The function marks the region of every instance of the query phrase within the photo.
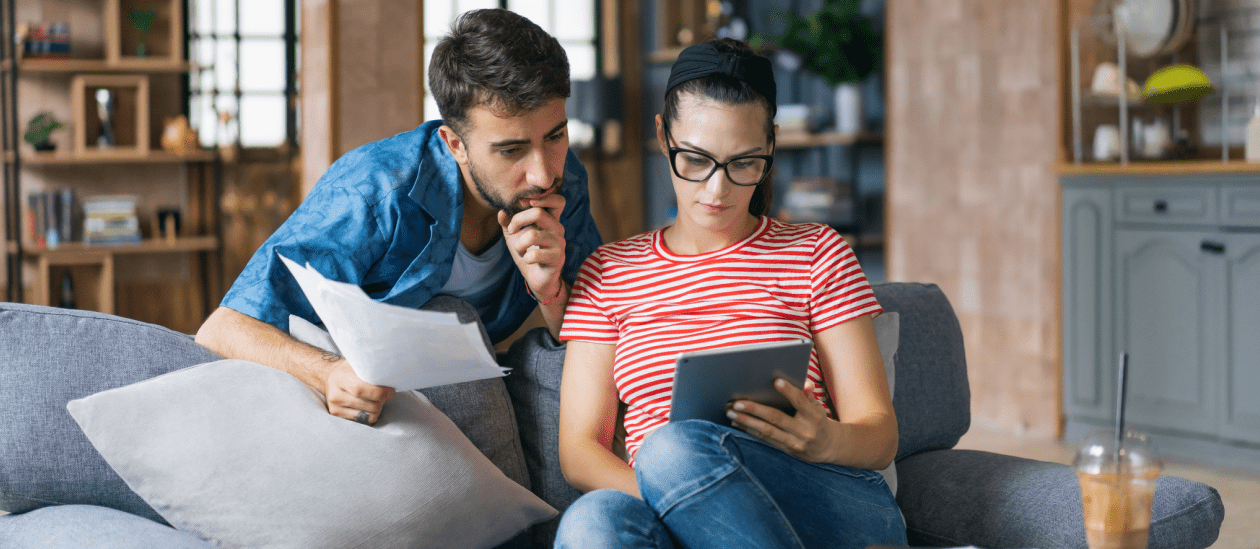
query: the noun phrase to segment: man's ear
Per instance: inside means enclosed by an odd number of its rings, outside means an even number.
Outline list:
[[[466,165],[468,161],[467,143],[462,138],[454,129],[446,125],[441,125],[438,130],[439,135],[448,148],[453,158],[461,165]]]

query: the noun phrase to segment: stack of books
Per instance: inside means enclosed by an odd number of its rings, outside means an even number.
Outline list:
[[[83,200],[84,221],[83,238],[84,242],[90,244],[108,244],[137,243],[142,240],[136,211],[137,197],[130,195],[113,195],[89,197]]]
[[[28,193],[28,215],[27,222],[30,240],[37,248],[54,248],[61,242],[77,241],[81,235],[75,232],[77,208],[73,189],[61,189]]]

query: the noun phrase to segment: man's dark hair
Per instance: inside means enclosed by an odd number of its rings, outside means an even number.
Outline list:
[[[771,100],[755,90],[747,83],[732,77],[720,74],[710,74],[705,76],[686,81],[671,88],[666,94],[662,117],[667,124],[678,121],[680,96],[685,93],[692,94],[729,105],[759,104],[765,107],[767,116],[764,126],[768,142],[774,137],[774,122],[773,115],[775,107]],[[752,215],[758,216],[769,213],[773,195],[773,181],[768,177],[758,185],[749,205],[749,210]],[[721,38],[709,42],[719,53],[741,57],[758,56],[757,52],[744,43],[730,38]]]
[[[429,85],[444,122],[459,132],[464,129],[469,110],[479,105],[486,105],[497,114],[516,115],[537,109],[550,100],[570,97],[569,65],[565,51],[556,39],[528,19],[510,11],[501,9],[484,9],[466,12],[456,19],[449,34],[441,39],[434,49],[428,71]]]

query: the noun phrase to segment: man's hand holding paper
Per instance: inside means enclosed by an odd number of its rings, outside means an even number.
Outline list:
[[[373,301],[357,286],[327,279],[308,265],[304,267],[281,255],[282,260],[289,268],[355,375],[365,383],[385,388],[408,390],[503,376],[507,371],[496,363],[486,347],[476,324],[460,324],[455,314],[417,310]],[[350,396],[359,398],[385,395],[359,395],[352,392]],[[329,376],[330,389],[334,386],[335,373]]]

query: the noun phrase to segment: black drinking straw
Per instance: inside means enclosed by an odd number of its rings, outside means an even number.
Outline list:
[[[1124,438],[1125,408],[1127,391],[1128,353],[1121,353],[1119,360],[1118,386],[1117,401],[1116,424],[1115,437],[1116,435],[1116,442],[1114,453],[1115,462],[1117,473],[1120,473],[1120,453],[1122,442]]]

